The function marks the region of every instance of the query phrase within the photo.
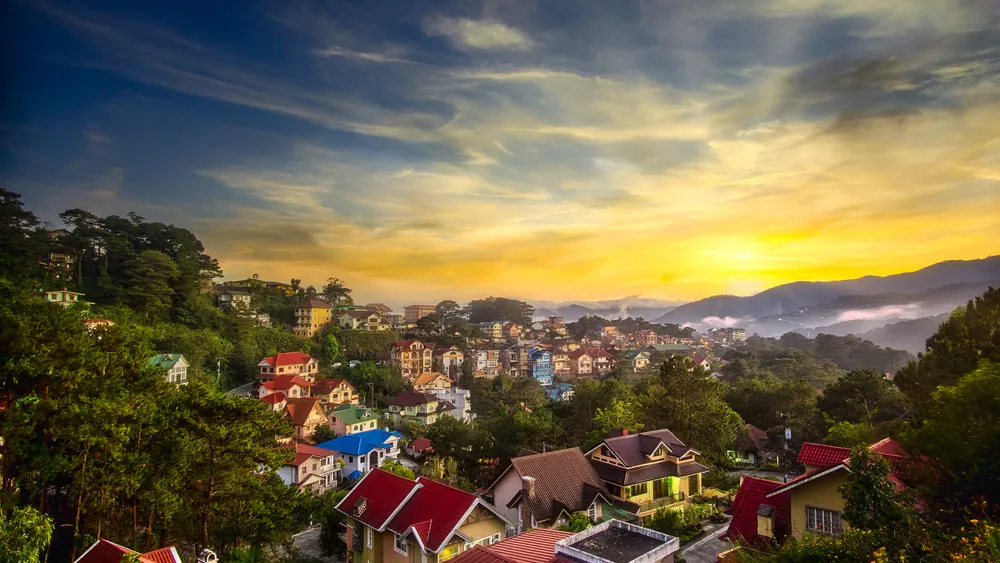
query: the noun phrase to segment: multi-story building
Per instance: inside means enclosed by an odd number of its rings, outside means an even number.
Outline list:
[[[269,381],[279,375],[295,374],[310,382],[314,381],[319,371],[318,361],[309,355],[301,352],[283,352],[276,355],[264,358],[258,365],[259,371],[258,378],[262,381]]]
[[[394,364],[400,367],[403,376],[412,379],[422,373],[432,371],[433,361],[433,349],[419,340],[405,340],[394,342],[391,352],[392,360]]]
[[[517,377],[524,377],[529,375],[530,371],[530,365],[529,350],[527,347],[512,343],[508,343],[499,347],[500,367],[502,372]]]
[[[611,372],[613,368],[612,356],[608,351],[602,348],[587,348],[586,353],[592,357],[592,368],[595,374],[604,375]]]
[[[375,469],[366,475],[336,507],[346,518],[347,563],[442,563],[474,547],[494,544],[504,539],[513,526],[498,510],[475,495],[421,476],[414,481],[380,469]]]
[[[446,348],[438,348],[433,354],[440,359],[443,373],[457,379],[461,371],[461,367],[464,360],[464,352],[455,346],[451,346]]]
[[[638,515],[645,517],[651,515],[661,508],[676,508],[686,506],[689,496],[702,493],[702,475],[710,469],[695,460],[699,453],[682,442],[669,430],[663,429],[635,434],[619,430],[618,435],[605,438],[602,443],[585,453],[614,498],[629,501],[639,505]]]
[[[329,425],[326,413],[318,398],[308,397],[290,398],[285,398],[284,417],[294,425],[294,440],[299,441],[304,441],[311,438],[317,428]]]
[[[516,323],[510,322],[506,322],[503,327],[503,336],[509,338],[519,338],[522,334],[522,327]]]
[[[569,361],[570,374],[576,377],[588,377],[594,375],[593,357],[584,349],[579,349],[569,353],[568,357]]]
[[[169,383],[175,383],[182,386],[188,382],[188,376],[187,372],[190,365],[182,354],[169,354],[158,354],[147,360],[150,366],[165,370],[165,380]]]
[[[438,372],[426,372],[419,375],[415,380],[413,386],[414,391],[421,392],[429,392],[433,390],[448,389],[452,388],[453,384],[452,380],[447,376]]]
[[[349,435],[377,428],[382,415],[379,411],[363,406],[348,404],[343,404],[332,409],[328,413],[329,422],[336,435]]]
[[[351,310],[339,312],[337,317],[339,325],[343,328],[353,330],[362,330],[371,332],[375,332],[385,330],[390,330],[392,327],[391,323],[385,321],[380,313],[369,310]]]
[[[60,253],[50,253],[46,260],[42,260],[40,264],[46,271],[49,279],[60,282],[67,283],[73,276],[73,272],[76,266],[76,259],[72,254]]]
[[[241,315],[245,315],[250,316],[254,314],[251,308],[252,297],[250,293],[244,291],[234,290],[229,290],[219,294],[218,299],[219,308],[227,312],[231,312],[235,311]]]
[[[338,378],[318,378],[313,384],[311,390],[311,396],[320,398],[324,406],[330,408],[344,404],[358,405],[359,401],[359,396],[356,390],[346,379]]]
[[[415,323],[425,316],[436,312],[436,307],[432,305],[410,305],[404,307],[404,319],[407,324]]]
[[[487,338],[494,339],[502,339],[504,336],[504,323],[500,321],[487,321],[478,323],[479,328]]]
[[[558,348],[552,351],[552,357],[554,373],[557,376],[566,376],[570,374],[571,370],[569,352],[564,349]]]
[[[467,389],[462,389],[453,387],[444,389],[431,389],[426,392],[438,398],[442,405],[446,403],[454,406],[454,409],[443,410],[442,413],[447,414],[461,420],[470,421],[474,418],[471,407],[471,391]]]
[[[476,348],[473,352],[476,361],[475,370],[488,377],[493,377],[498,375],[500,366],[500,350],[498,346],[484,345]]]
[[[292,332],[301,337],[310,338],[324,326],[332,321],[332,310],[330,304],[317,299],[310,299],[298,305],[295,310],[296,324]]]
[[[278,449],[290,449],[294,451],[294,459],[286,463],[278,469],[277,474],[286,485],[296,485],[301,490],[321,494],[336,486],[340,472],[340,466],[336,463],[334,453],[308,444],[300,443],[281,445]]]
[[[659,337],[653,330],[647,329],[637,330],[633,337],[637,346],[644,347],[659,343]]]
[[[277,394],[281,394],[285,397],[298,398],[311,396],[311,392],[312,383],[295,374],[284,374],[276,376],[272,379],[261,382],[258,387],[258,398],[263,398]],[[272,399],[273,402],[278,399]]]
[[[394,428],[401,428],[404,422],[414,422],[426,426],[434,423],[443,415],[457,409],[455,406],[429,393],[415,392],[405,392],[389,400],[385,418]]]
[[[364,474],[377,469],[388,459],[397,459],[400,450],[397,444],[402,436],[399,432],[380,429],[374,429],[339,437],[317,445],[317,447],[331,452],[338,463],[343,465],[343,475],[348,479],[352,480],[360,478]]]
[[[552,385],[554,377],[554,366],[552,360],[552,352],[542,349],[535,349],[530,354],[531,377],[535,379],[543,386]]]

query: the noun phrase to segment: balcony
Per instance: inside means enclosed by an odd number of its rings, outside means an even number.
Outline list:
[[[671,507],[674,505],[685,502],[687,496],[682,492],[678,492],[677,494],[661,497],[648,501],[639,503],[640,507],[640,513],[651,512],[663,508]]]

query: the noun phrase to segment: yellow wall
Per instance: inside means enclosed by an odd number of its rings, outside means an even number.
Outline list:
[[[462,533],[476,541],[493,535],[499,533],[502,540],[505,536],[505,525],[503,521],[495,517],[463,525],[459,529]]]
[[[842,470],[790,489],[790,496],[792,535],[796,540],[801,540],[806,529],[806,506],[831,510],[843,511],[845,503],[837,489],[845,480],[846,472]],[[842,526],[845,530],[849,527],[842,518]]]

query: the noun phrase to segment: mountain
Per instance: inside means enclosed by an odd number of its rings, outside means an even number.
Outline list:
[[[551,316],[561,316],[568,322],[573,322],[584,316],[598,316],[609,319],[613,319],[630,317],[635,318],[641,317],[648,320],[661,316],[684,302],[677,301],[669,301],[633,296],[604,301],[580,302],[534,302],[535,318],[543,318]]]
[[[856,335],[864,339],[869,340],[881,346],[905,350],[916,354],[924,352],[926,340],[935,333],[940,324],[947,320],[951,313],[945,313],[936,316],[903,321],[867,331]]]
[[[778,317],[798,312],[802,309],[833,302],[846,296],[862,296],[880,294],[913,294],[955,284],[995,282],[1000,279],[1000,255],[976,260],[960,260],[941,262],[913,272],[884,276],[867,276],[855,279],[829,282],[794,282],[775,287],[749,297],[726,295],[714,296],[680,306],[657,318],[655,322],[684,324],[689,323],[712,325],[742,325],[762,317]]]

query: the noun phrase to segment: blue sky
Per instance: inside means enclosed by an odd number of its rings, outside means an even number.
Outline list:
[[[104,214],[130,212],[193,229],[231,277],[250,275],[319,283],[330,275],[346,279],[363,300],[401,301],[503,294],[535,299],[600,299],[630,295],[684,300],[722,292],[745,294],[787,281],[895,273],[946,259],[983,257],[1000,249],[1000,7],[994,2],[963,0],[881,3],[864,0],[632,0],[397,2],[14,2],[4,3],[5,85],[0,126],[0,185],[23,194],[26,203],[48,221],[72,206]]]

